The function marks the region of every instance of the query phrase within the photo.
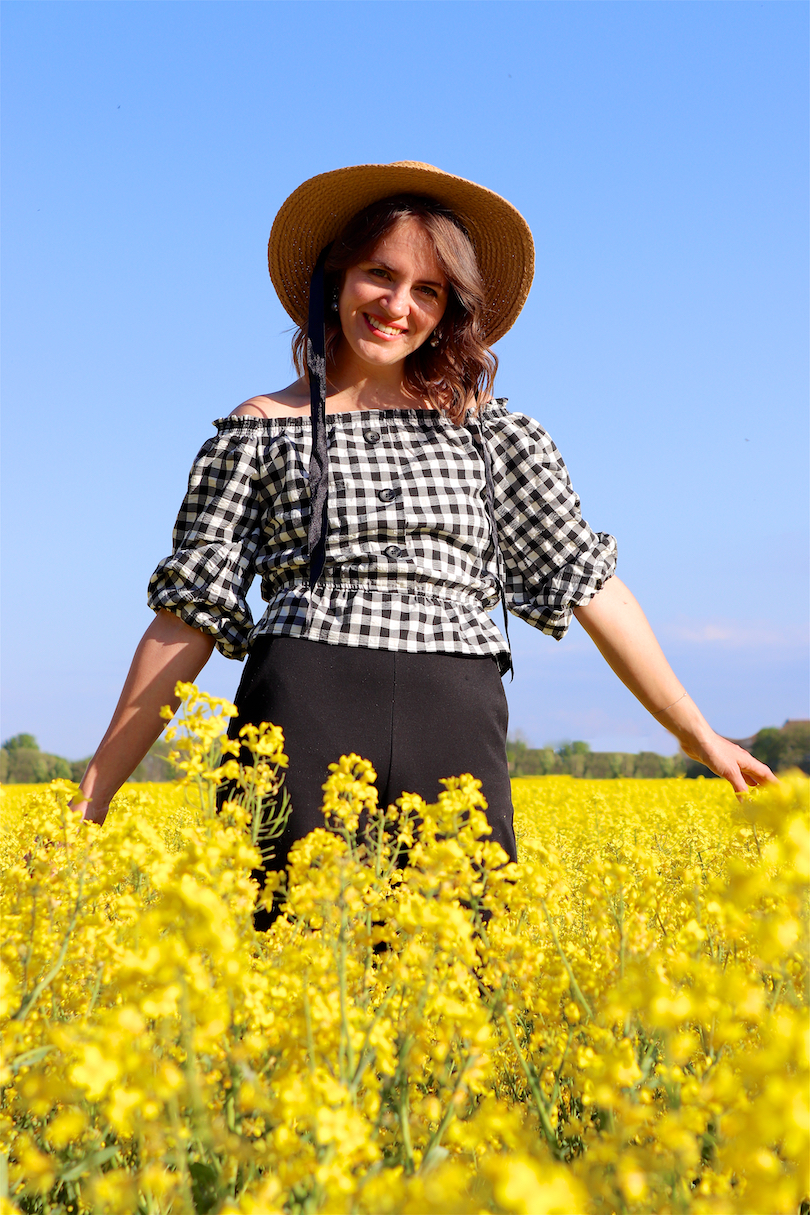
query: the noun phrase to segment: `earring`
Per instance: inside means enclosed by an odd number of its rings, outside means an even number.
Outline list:
[[[430,339],[429,345],[434,348],[438,348],[440,344],[440,336],[435,329]]]
[[[337,286],[333,290],[331,305],[331,310],[334,312],[338,312],[339,308],[339,290]]]

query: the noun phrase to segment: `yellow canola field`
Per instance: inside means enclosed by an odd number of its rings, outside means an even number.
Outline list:
[[[188,738],[180,744],[187,784],[127,786],[102,827],[78,823],[67,807],[71,786],[5,788],[0,795],[2,1094],[1,1212],[169,1213],[316,1212],[556,1215],[667,1212],[796,1215],[808,1192],[808,780],[797,773],[739,806],[723,781],[522,779],[513,782],[520,863],[511,867],[484,835],[480,792],[471,777],[453,780],[435,807],[406,796],[398,807],[377,807],[372,770],[355,755],[336,764],[324,797],[330,825],[298,844],[291,864],[285,912],[265,934],[252,927],[258,887],[251,874],[278,823],[266,824],[285,764],[279,731],[249,738],[258,754],[242,793],[216,814],[213,789],[237,764],[216,751],[223,707],[187,694]],[[370,827],[361,835],[357,817],[365,807]]]

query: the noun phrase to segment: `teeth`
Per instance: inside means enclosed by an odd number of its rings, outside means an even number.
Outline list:
[[[403,331],[393,327],[387,326],[375,318],[367,314],[364,314],[372,327],[379,331],[392,336],[397,336]]]

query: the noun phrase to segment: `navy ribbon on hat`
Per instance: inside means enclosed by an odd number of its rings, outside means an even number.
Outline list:
[[[327,245],[319,255],[311,278],[308,313],[308,336],[306,346],[306,359],[309,375],[312,443],[309,468],[310,506],[311,510],[308,534],[309,568],[309,588],[314,588],[324,568],[327,532],[328,478],[328,452],[326,428],[326,387],[324,265],[331,245]]]

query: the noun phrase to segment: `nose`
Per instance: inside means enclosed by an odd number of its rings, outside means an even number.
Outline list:
[[[410,309],[410,291],[407,283],[401,281],[396,283],[391,283],[381,301],[392,319],[397,319],[408,316]]]

